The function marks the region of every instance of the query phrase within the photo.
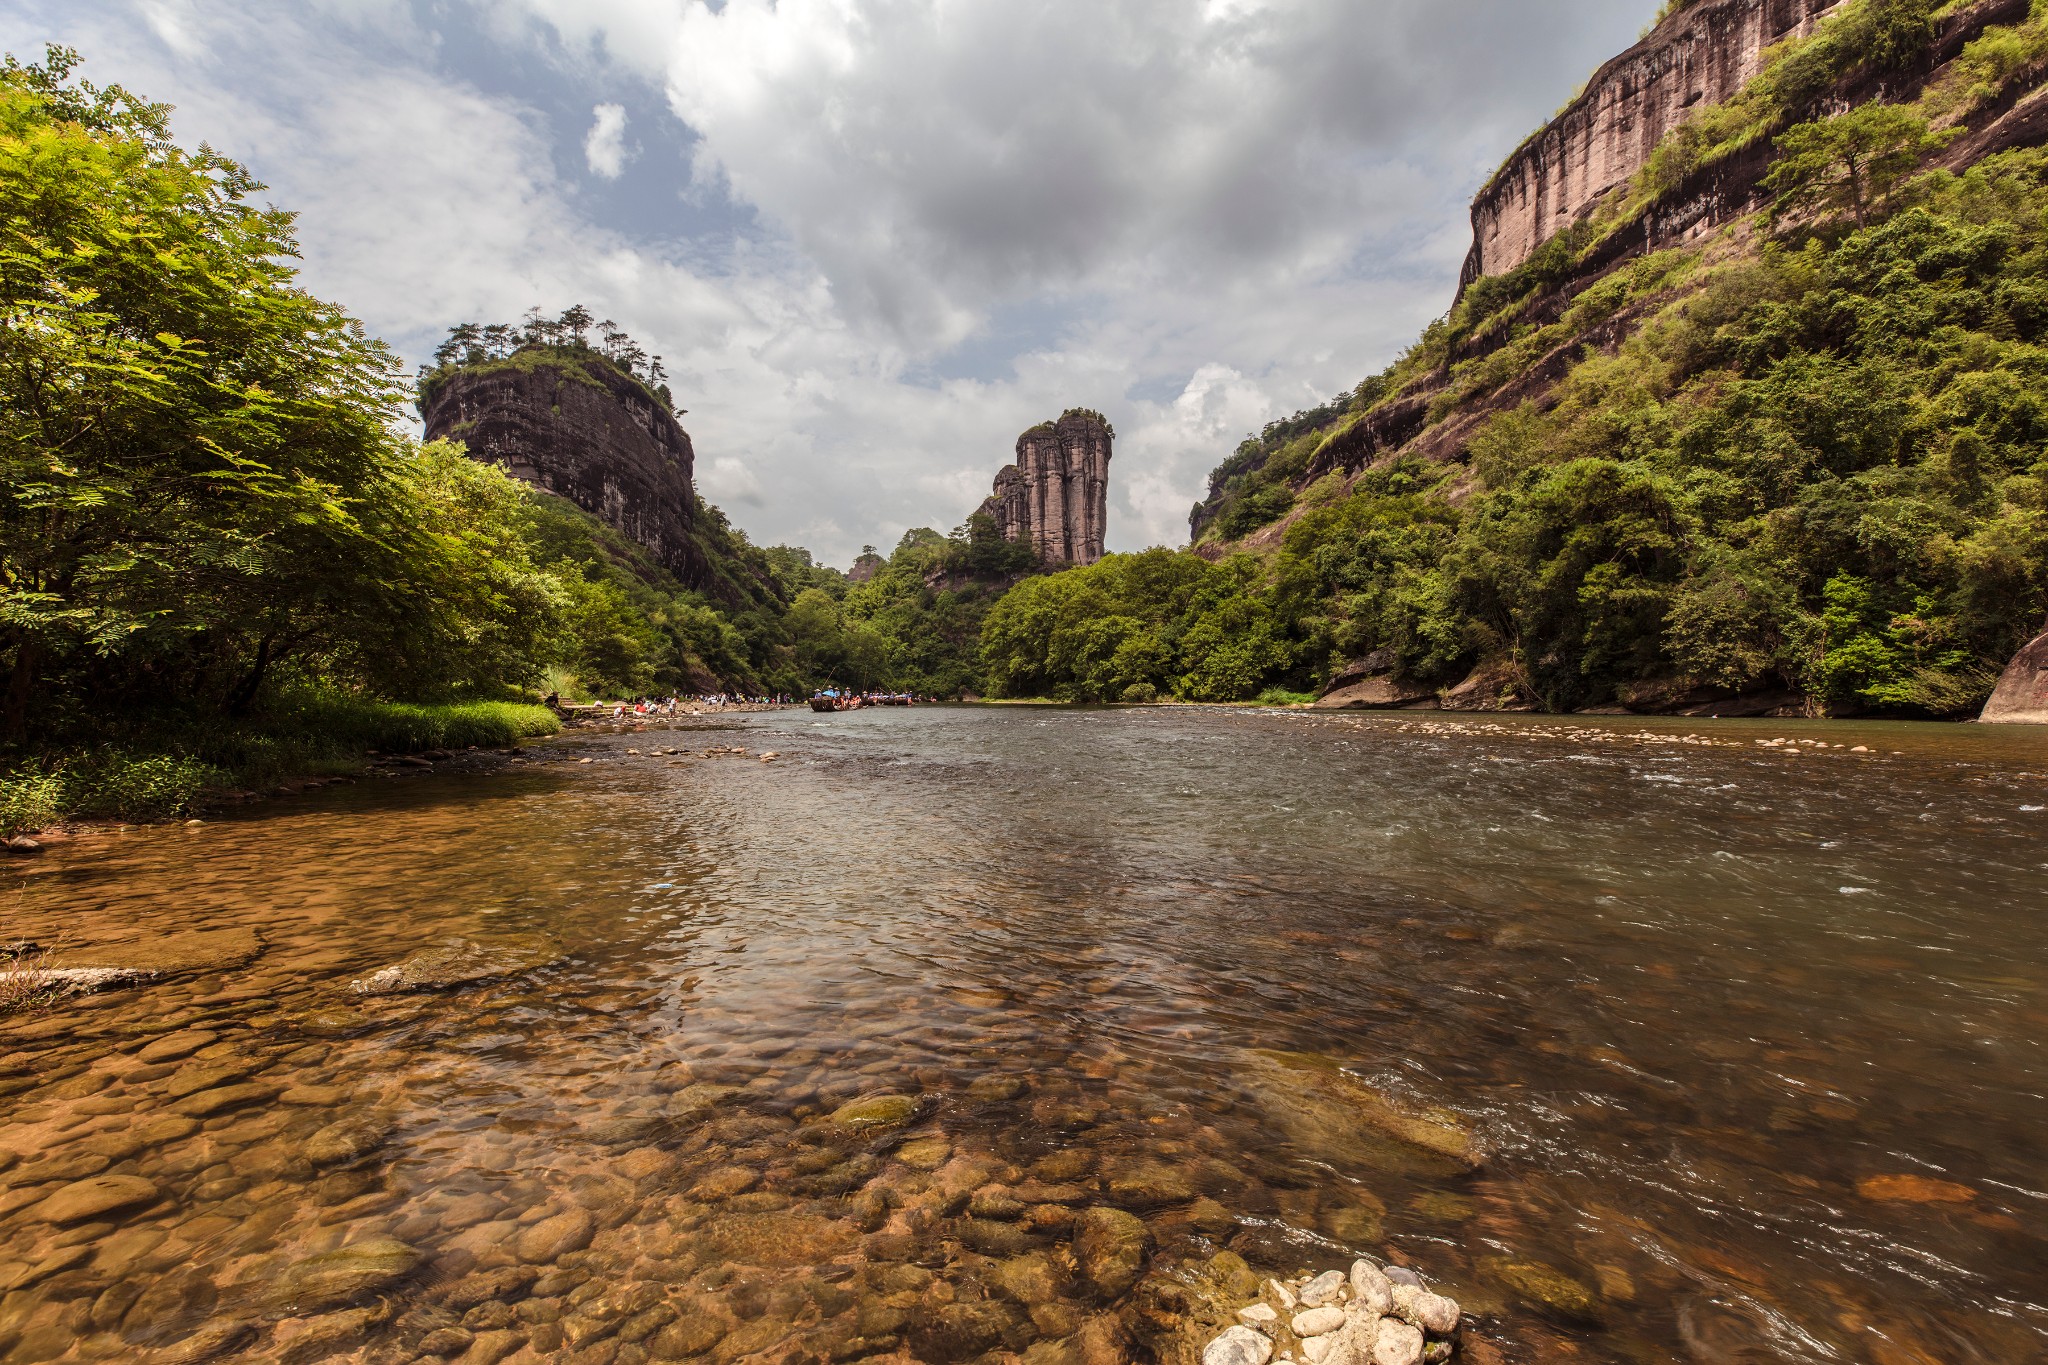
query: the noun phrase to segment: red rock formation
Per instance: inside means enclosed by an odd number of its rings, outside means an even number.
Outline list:
[[[1980,720],[1989,723],[2017,723],[2048,724],[2048,632],[2044,632],[2020,651],[2010,663],[1980,715]]]
[[[1697,104],[1724,102],[1761,69],[1764,51],[1780,41],[1806,34],[1843,0],[1701,0],[1670,17],[1636,46],[1603,66],[1569,107],[1516,151],[1481,191],[1473,205],[1474,240],[1461,283],[1506,272],[1527,260],[1540,244],[1594,208],[1601,196],[1641,170],[1663,137]]]
[[[426,438],[462,441],[473,458],[499,465],[515,477],[577,504],[643,547],[687,585],[700,586],[706,569],[692,533],[695,510],[692,445],[682,427],[640,384],[599,359],[538,358],[532,365],[457,369],[433,387],[422,406]]]
[[[1070,409],[1056,422],[1043,423],[1023,433],[1016,442],[1016,462],[997,473],[993,495],[982,506],[1008,541],[1030,540],[1043,560],[1084,565],[1096,562],[1104,553],[1108,467],[1112,452],[1113,430],[1100,414],[1084,409]]]

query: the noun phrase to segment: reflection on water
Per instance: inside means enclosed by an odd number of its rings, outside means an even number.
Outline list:
[[[2048,733],[1908,726],[1485,722],[1231,712],[928,709],[754,717],[737,730],[569,738],[555,751],[596,762],[338,788],[227,820],[88,839],[17,866],[1,930],[111,961],[187,952],[183,972],[0,1026],[0,1358],[370,1359],[1000,1359],[1097,1364],[1157,1348],[1113,1258],[1074,1254],[1075,1226],[1106,1205],[1144,1217],[1160,1264],[1227,1245],[1266,1270],[1338,1264],[1351,1248],[1414,1263],[1466,1304],[1471,1359],[2016,1362],[2048,1348],[2042,1126],[2048,1028]],[[458,939],[436,962],[509,954],[517,971],[441,992],[351,993],[350,983]],[[1756,739],[1825,739],[1796,760]]]

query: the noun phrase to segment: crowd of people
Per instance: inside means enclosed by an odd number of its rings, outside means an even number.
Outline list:
[[[691,695],[674,694],[652,698],[642,697],[628,701],[600,702],[584,709],[602,713],[608,709],[615,720],[630,716],[641,718],[659,718],[721,710],[739,706],[755,707],[801,705],[803,699],[780,693],[758,696],[723,693],[708,693]],[[544,705],[566,716],[573,709],[562,702],[559,693],[551,692],[544,699]]]

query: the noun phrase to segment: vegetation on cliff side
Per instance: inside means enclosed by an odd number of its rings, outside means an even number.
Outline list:
[[[1482,675],[1500,698],[1562,709],[1683,693],[1797,690],[1819,711],[1957,716],[1979,705],[2003,662],[2048,612],[2048,413],[2040,399],[2048,320],[2048,151],[2010,151],[1959,174],[1919,172],[1960,114],[2003,98],[2048,54],[2048,7],[1976,37],[1910,105],[1862,104],[1832,117],[1786,122],[1802,98],[1864,63],[1909,61],[1941,15],[1933,3],[1847,5],[1809,41],[1782,49],[1744,101],[1694,115],[1678,142],[1752,125],[1774,140],[1766,181],[1777,210],[1742,236],[1586,271],[1607,222],[1595,219],[1558,235],[1516,272],[1479,283],[1394,366],[1332,403],[1270,426],[1219,467],[1195,526],[1211,559],[1263,527],[1257,557],[1232,559],[1246,620],[1260,621],[1264,670],[1216,685],[1175,652],[1186,615],[1175,595],[1146,596],[1126,566],[1105,560],[1097,584],[1033,585],[1014,610],[1037,618],[1033,632],[1010,629],[1010,603],[993,614],[985,648],[1000,686],[1087,699],[1156,686],[1184,696],[1252,696],[1268,685],[1313,689],[1346,659],[1385,649],[1407,678],[1443,685]],[[1389,454],[1360,472],[1331,451],[1401,403],[1425,433],[1460,423],[1451,464]]]

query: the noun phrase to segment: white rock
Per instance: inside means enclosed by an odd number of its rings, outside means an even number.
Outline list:
[[[1346,1318],[1343,1308],[1333,1305],[1325,1305],[1308,1309],[1292,1318],[1290,1325],[1297,1337],[1307,1338],[1321,1336],[1335,1331],[1344,1325]]]
[[[1337,1344],[1333,1337],[1321,1336],[1303,1341],[1301,1347],[1305,1359],[1312,1365],[1330,1365],[1328,1359]]]
[[[1294,1295],[1286,1285],[1277,1280],[1270,1280],[1266,1283],[1268,1288],[1279,1301],[1283,1309],[1290,1310],[1296,1307],[1297,1301]]]
[[[1393,1318],[1382,1318],[1379,1324],[1372,1356],[1372,1365],[1419,1365],[1424,1351],[1424,1335],[1411,1325]]]
[[[1273,1352],[1273,1344],[1269,1339],[1249,1327],[1240,1325],[1229,1328],[1208,1344],[1203,1353],[1201,1365],[1266,1365]]]
[[[1330,1341],[1332,1345],[1323,1365],[1372,1365],[1374,1347],[1380,1320],[1376,1314],[1355,1312],[1356,1304],[1347,1306],[1345,1325],[1340,1329],[1327,1337],[1316,1339]]]
[[[1249,1323],[1270,1323],[1277,1320],[1279,1314],[1272,1306],[1264,1303],[1255,1303],[1239,1310],[1238,1316]]]
[[[1459,1306],[1455,1301],[1427,1290],[1403,1284],[1393,1286],[1394,1313],[1403,1320],[1427,1333],[1446,1336],[1457,1328],[1460,1312]]]
[[[1347,1280],[1342,1271],[1331,1270],[1316,1276],[1303,1287],[1299,1296],[1301,1303],[1313,1307],[1333,1302],[1339,1298]]]
[[[1355,1301],[1376,1315],[1386,1314],[1393,1309],[1393,1283],[1376,1267],[1366,1260],[1359,1260],[1350,1269],[1350,1284]]]

